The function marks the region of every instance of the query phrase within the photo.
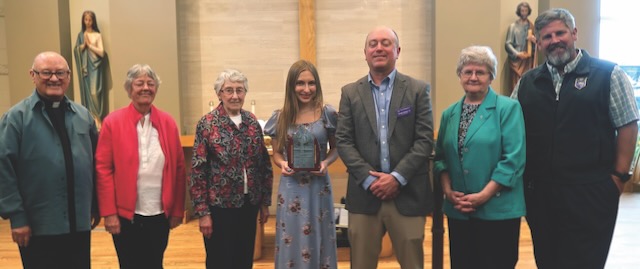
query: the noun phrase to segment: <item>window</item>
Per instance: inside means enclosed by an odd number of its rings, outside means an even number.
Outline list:
[[[640,108],[640,53],[636,52],[640,42],[640,35],[638,31],[638,26],[637,11],[640,10],[640,1],[634,0],[601,0],[600,19],[600,58],[612,61],[620,65],[621,69],[626,72],[633,86],[636,101]],[[636,148],[632,164],[630,170],[634,173],[633,181],[637,183],[640,176],[640,171],[635,170],[640,169],[638,161],[640,156],[640,136],[636,144]]]
[[[612,61],[618,64],[629,76],[635,90],[636,100],[640,101],[640,53],[637,53],[638,47],[640,43],[640,35],[638,32],[638,24],[637,11],[640,10],[640,1],[634,0],[601,0],[600,43],[600,58]]]

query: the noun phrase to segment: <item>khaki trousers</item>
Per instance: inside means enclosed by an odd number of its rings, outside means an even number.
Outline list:
[[[379,254],[381,250],[382,239],[385,233],[388,232],[391,240],[393,249],[400,264],[402,269],[410,269],[415,268],[422,269],[424,266],[424,255],[423,248],[424,232],[426,220],[426,216],[404,216],[399,213],[393,200],[383,202],[377,214],[371,215],[349,213],[349,227],[348,232],[351,249],[351,269],[373,269],[377,268]]]

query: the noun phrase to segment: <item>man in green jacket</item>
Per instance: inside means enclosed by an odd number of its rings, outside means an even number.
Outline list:
[[[97,133],[95,123],[88,110],[65,97],[71,78],[67,61],[56,52],[42,52],[35,57],[30,75],[36,88],[32,95],[21,101],[4,114],[0,120],[0,196],[0,217],[10,220],[12,237],[19,247],[24,268],[90,268],[90,234],[92,226],[92,212],[94,192],[94,151],[97,140]],[[95,217],[93,223],[97,224],[99,218]]]

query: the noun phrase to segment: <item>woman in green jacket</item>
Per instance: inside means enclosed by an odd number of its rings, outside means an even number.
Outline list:
[[[462,50],[457,67],[457,74],[465,94],[461,100],[453,104],[443,112],[437,139],[434,173],[442,186],[445,196],[444,211],[448,218],[451,264],[451,269],[464,268],[514,268],[518,258],[518,246],[521,217],[525,215],[525,209],[522,178],[525,162],[525,133],[521,108],[518,102],[497,94],[489,87],[496,74],[497,60],[490,48],[482,46],[472,46]]]

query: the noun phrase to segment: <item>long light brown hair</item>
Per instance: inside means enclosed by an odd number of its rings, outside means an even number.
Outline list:
[[[304,60],[300,60],[294,63],[293,63],[289,70],[286,82],[285,95],[285,101],[277,122],[276,128],[277,140],[277,147],[275,150],[282,153],[287,140],[289,127],[295,125],[297,114],[299,110],[299,103],[295,92],[296,82],[300,74],[304,71],[310,71],[315,80],[316,86],[316,91],[312,101],[316,109],[323,107],[323,98],[322,89],[319,76],[316,67],[311,62]]]

